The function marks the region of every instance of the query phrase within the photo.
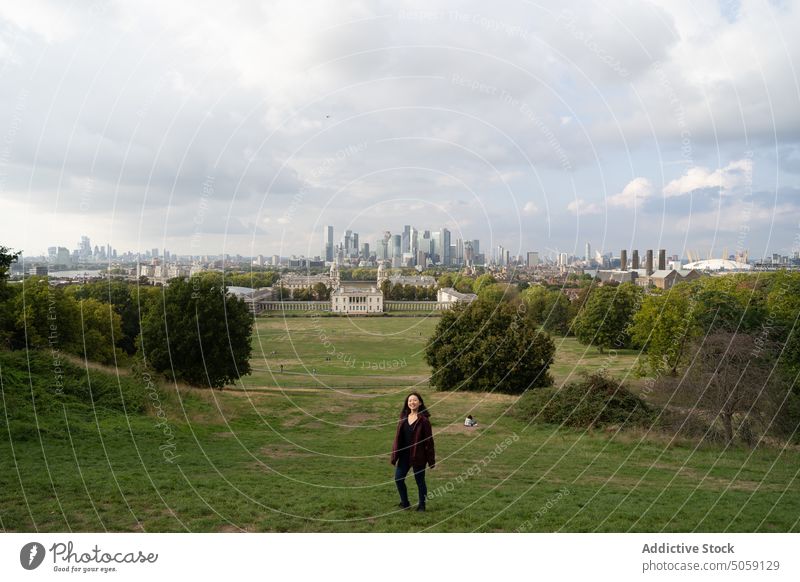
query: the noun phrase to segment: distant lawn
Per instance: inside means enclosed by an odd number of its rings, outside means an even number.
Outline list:
[[[553,339],[557,349],[555,361],[550,369],[557,385],[575,380],[583,373],[595,372],[601,368],[616,378],[635,383],[636,379],[632,372],[637,362],[639,351],[626,349],[607,351],[601,354],[596,347],[581,345],[575,337],[564,337],[554,336]]]
[[[429,369],[424,360],[424,348],[439,319],[431,317],[316,317],[288,318],[270,317],[257,319],[253,339],[252,375],[244,378],[242,383],[245,388],[268,387],[366,387],[389,386],[428,386]]]
[[[269,387],[353,387],[406,386],[427,387],[430,370],[424,360],[424,348],[440,319],[433,317],[313,317],[292,318],[272,317],[258,318],[253,343],[252,375],[242,380],[245,388]],[[615,377],[623,378],[628,375],[627,382],[636,383],[636,379],[629,373],[635,364],[638,352],[634,350],[619,350],[602,354],[595,348],[581,345],[573,337],[553,337],[557,349],[556,360],[550,370],[557,384],[576,379],[584,372],[592,372],[603,366]]]

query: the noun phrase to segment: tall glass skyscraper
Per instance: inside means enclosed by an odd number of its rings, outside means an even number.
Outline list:
[[[323,234],[324,240],[324,255],[325,261],[329,262],[333,262],[334,258],[334,242],[333,244],[334,236],[334,227],[329,225],[330,226],[326,226]]]

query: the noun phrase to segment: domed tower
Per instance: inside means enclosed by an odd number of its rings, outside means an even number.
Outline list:
[[[380,289],[383,281],[387,279],[387,275],[385,265],[383,261],[380,261],[377,272],[377,288]]]
[[[333,291],[337,290],[340,286],[340,276],[337,263],[333,262],[330,268],[330,284]]]

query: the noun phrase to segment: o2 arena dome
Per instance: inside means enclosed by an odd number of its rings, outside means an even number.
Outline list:
[[[696,269],[700,271],[708,270],[715,271],[747,271],[751,270],[751,266],[749,264],[726,259],[708,259],[689,263],[682,266],[683,269]]]

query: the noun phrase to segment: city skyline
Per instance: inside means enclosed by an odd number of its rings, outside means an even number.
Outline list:
[[[69,254],[69,261],[88,262],[101,260],[112,263],[125,260],[142,260],[157,258],[167,261],[189,257],[219,257],[228,256],[254,259],[260,256],[270,258],[276,256],[282,259],[296,258],[319,259],[324,262],[330,262],[323,253],[307,255],[301,254],[276,254],[267,249],[253,254],[197,252],[191,253],[182,253],[163,248],[146,246],[140,250],[115,248],[109,243],[93,244],[91,236],[81,234],[79,242],[71,247],[58,244],[49,246],[44,253],[23,253],[24,258],[46,257],[53,263],[63,263],[56,258],[63,258],[62,252]],[[584,253],[572,253],[557,249],[528,249],[519,253],[512,253],[501,244],[490,248],[488,253],[484,252],[479,239],[468,239],[462,242],[471,244],[475,253],[486,257],[486,264],[497,261],[497,251],[501,249],[515,260],[528,261],[530,255],[536,255],[537,260],[551,260],[559,264],[562,257],[568,257],[571,261],[603,262],[599,259],[623,259],[622,253],[631,252],[627,262],[632,265],[635,257],[644,261],[644,256],[636,255],[654,248],[643,246],[637,248],[627,247],[608,249],[595,249],[591,241],[586,241],[583,247]],[[682,253],[669,249],[663,249],[667,253],[667,260],[683,260],[692,261],[715,258],[748,258],[753,261],[800,258],[800,250],[795,250],[789,254],[769,252],[759,256],[751,255],[749,249],[724,248],[721,253],[703,252],[703,249],[689,249]],[[369,255],[378,260],[386,260],[391,266],[391,255],[385,258],[375,255],[376,248],[366,243],[371,250]],[[328,224],[324,230],[323,240],[328,232],[332,232],[335,240],[336,227]],[[343,237],[340,243],[334,242],[334,249],[343,246]],[[425,233],[439,234],[435,231],[424,230]],[[416,230],[412,225],[408,225],[411,232]],[[386,230],[383,235],[388,235],[391,231]],[[402,232],[391,237],[402,236]],[[354,232],[357,241],[359,233]],[[460,239],[451,238],[454,242]],[[447,265],[456,266],[462,263]],[[436,266],[443,266],[441,262]]]

